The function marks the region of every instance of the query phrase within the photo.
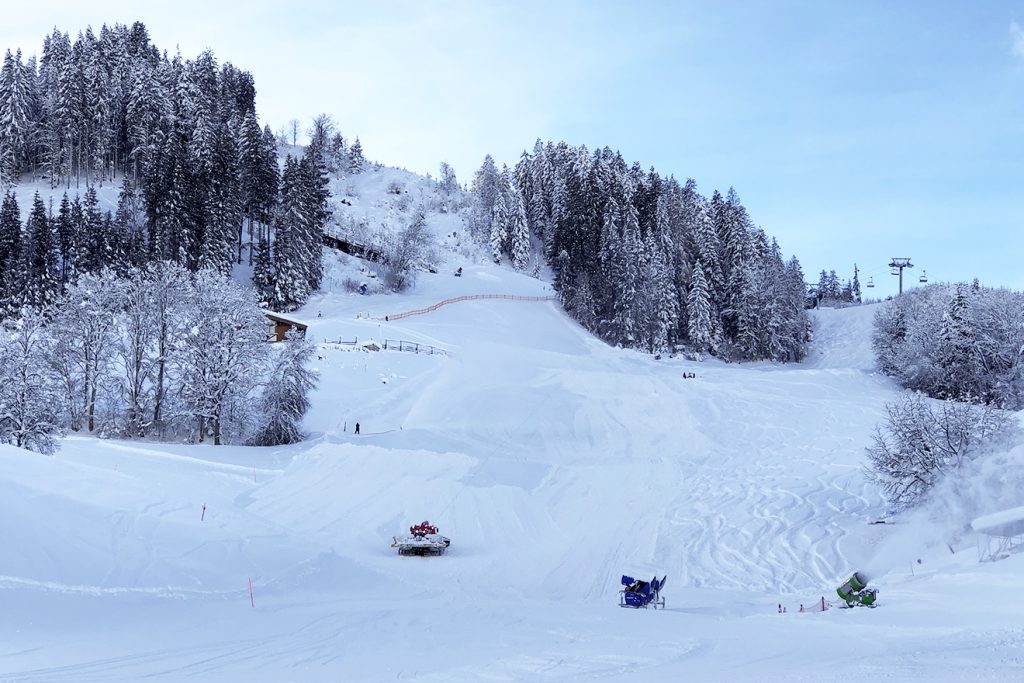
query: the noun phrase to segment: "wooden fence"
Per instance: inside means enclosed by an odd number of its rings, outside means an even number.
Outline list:
[[[425,314],[435,311],[441,307],[450,304],[464,301],[477,300],[497,300],[531,302],[556,301],[558,297],[550,296],[522,296],[498,294],[481,294],[479,295],[466,295],[444,300],[427,307],[385,316],[384,320],[390,322],[413,316]]]
[[[395,350],[407,352],[447,355],[448,352],[443,349],[427,344],[405,340],[397,340],[385,339],[383,348],[386,350]]]
[[[381,345],[382,350],[418,353],[422,353],[430,355],[449,355],[447,350],[427,344],[406,340],[384,339]],[[351,341],[340,339],[333,341],[325,339],[324,344],[329,344],[354,347],[359,345],[358,337]]]

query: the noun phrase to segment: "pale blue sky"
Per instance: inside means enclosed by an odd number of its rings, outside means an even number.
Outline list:
[[[205,1],[181,0],[150,5],[139,1],[16,3],[0,0],[17,11],[4,12],[0,44],[38,53],[43,35],[55,25],[75,33],[89,23],[145,21],[156,44],[191,57],[205,47],[255,74],[260,115],[276,129],[291,117],[306,121],[318,112],[331,113],[347,136],[360,135],[369,158],[431,174],[447,158],[465,181],[487,152],[510,164],[539,137],[620,149],[627,158],[681,178],[693,176],[704,193],[734,185],[755,220],[800,259],[810,280],[823,267],[848,275],[854,261],[879,284],[870,294],[892,293],[896,284],[885,265],[892,256],[908,256],[934,280],[981,278],[985,283],[1024,289],[1024,232],[1019,224],[1024,213],[1024,32],[1024,0],[957,2],[516,2],[396,0],[385,2],[254,1],[210,9]]]

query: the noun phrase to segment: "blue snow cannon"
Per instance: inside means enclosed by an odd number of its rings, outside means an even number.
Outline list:
[[[655,609],[659,607],[665,609],[665,599],[659,595],[667,579],[667,574],[659,581],[656,576],[650,581],[637,580],[632,577],[623,575],[620,582],[624,587],[620,592],[620,607],[645,608],[651,607]]]

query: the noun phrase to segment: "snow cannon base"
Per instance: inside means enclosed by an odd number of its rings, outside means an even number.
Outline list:
[[[659,582],[656,576],[650,581],[635,580],[631,577],[623,575],[621,579],[621,584],[626,587],[619,591],[620,595],[620,607],[643,608],[665,608],[665,599],[659,595],[664,586],[668,576],[664,576]]]
[[[877,599],[877,589],[867,587],[867,580],[860,572],[856,572],[843,585],[836,589],[837,594],[847,607],[863,606],[874,607]]]

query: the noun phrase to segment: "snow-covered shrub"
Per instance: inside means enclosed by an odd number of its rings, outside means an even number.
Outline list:
[[[935,401],[915,392],[894,403],[887,404],[887,421],[876,428],[873,443],[867,450],[869,462],[868,477],[879,485],[895,510],[908,509],[924,501],[934,486],[947,476],[955,475],[967,464],[990,450],[1006,443],[1015,433],[1015,424],[1010,413],[993,407],[953,401]]]
[[[50,330],[55,342],[49,361],[53,370],[60,379],[65,398],[63,405],[69,419],[70,428],[75,431],[83,428],[92,433],[96,428],[101,388],[114,381],[115,348],[118,341],[118,322],[114,314],[121,309],[123,281],[111,270],[105,268],[102,272],[82,274],[74,285],[69,286],[53,310]]]
[[[263,369],[268,349],[266,341],[267,321],[258,308],[254,292],[239,286],[214,271],[199,271],[196,275],[187,295],[187,302],[194,325],[184,334],[178,364],[181,392],[195,425],[198,442],[210,435],[215,445],[243,437],[252,411],[247,409],[252,392]]]
[[[400,195],[404,193],[405,189],[403,183],[397,180],[391,180],[388,184],[386,189],[387,193],[395,195]]]
[[[423,266],[432,251],[432,238],[426,227],[424,214],[418,214],[411,224],[397,234],[385,235],[382,243],[383,257],[382,271],[385,284],[392,292],[403,292],[415,283],[416,269]]]
[[[52,341],[45,328],[43,318],[37,313],[26,310],[21,318],[7,321],[0,342],[0,441],[45,454],[52,454],[57,448],[56,437],[61,431],[58,407],[62,400],[57,381],[45,360],[52,352]]]
[[[1024,407],[1024,294],[1002,289],[983,288],[976,282],[972,285],[961,284],[938,284],[909,291],[885,305],[876,315],[872,343],[881,371],[894,377],[906,388],[921,391],[935,398],[947,398],[995,404],[1010,409]]]
[[[192,273],[173,263],[155,263],[142,270],[131,270],[122,278],[108,269],[96,274],[83,274],[48,313],[46,352],[39,354],[38,363],[48,379],[49,404],[58,416],[57,423],[103,436],[176,438],[188,436],[202,441],[210,435],[215,443],[245,440],[256,422],[250,397],[265,369],[267,320],[257,307],[254,292],[211,270]]]

